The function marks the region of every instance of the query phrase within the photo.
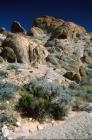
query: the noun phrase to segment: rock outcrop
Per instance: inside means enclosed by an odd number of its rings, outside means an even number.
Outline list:
[[[83,28],[84,27],[79,26],[74,23],[70,22],[66,23],[64,23],[64,24],[56,28],[55,32],[53,33],[52,38],[63,39],[73,39],[77,37],[79,37],[87,31]]]
[[[45,17],[40,17],[35,20],[33,26],[40,28],[45,32],[50,33],[52,33],[52,37],[50,38],[54,38],[63,39],[69,38],[71,39],[77,36],[80,36],[80,34],[84,34],[86,32],[85,28],[84,28],[80,26],[75,24],[76,23],[70,22],[64,22],[64,20],[53,18],[55,17],[43,16]]]
[[[48,32],[52,32],[58,27],[61,25],[63,25],[64,21],[60,19],[55,19],[57,18],[46,16],[42,16],[44,17],[39,17],[34,21],[33,26],[43,29],[43,30]]]
[[[44,61],[48,54],[47,50],[41,45],[34,42],[33,43],[33,39],[32,41],[31,38],[22,34],[16,34],[12,33],[7,36],[7,37],[4,41],[2,45],[3,50],[2,51],[1,56],[7,60],[9,62],[27,63],[33,64],[34,62],[34,64],[44,62]]]
[[[15,56],[14,54],[13,57],[14,55],[14,58],[11,59],[15,59],[15,58],[16,55],[17,62],[22,63],[22,62],[26,63],[29,62],[28,55],[27,51],[28,53],[28,47],[29,43],[28,39],[24,36],[20,34],[16,34],[12,33],[10,34],[9,34],[5,40],[2,45],[3,49],[3,50],[2,54],[3,52],[4,56],[6,51],[9,57],[10,50],[11,50],[12,54],[13,54],[14,51]],[[6,47],[7,47],[7,50],[5,51],[4,51]],[[6,58],[7,60],[7,56],[6,54]],[[8,49],[8,48],[12,48],[10,49]]]
[[[18,21],[17,21],[13,22],[13,24],[11,26],[11,32],[16,33],[21,33],[19,32],[25,33],[25,30],[22,26]]]
[[[8,33],[5,28],[0,28],[0,34],[7,36]]]
[[[2,51],[1,56],[6,60],[11,63],[16,62],[16,56],[12,48],[8,47],[4,47]]]
[[[44,64],[50,67],[57,69],[57,68],[61,69],[63,68],[67,72],[63,73],[63,75],[70,80],[77,81],[75,82],[79,83],[85,79],[87,79],[87,75],[86,70],[89,64],[92,64],[92,41],[92,37],[91,33],[88,33],[85,28],[78,25],[72,22],[66,22],[63,20],[52,17],[47,16],[43,16],[36,19],[33,24],[33,26],[25,35],[25,29],[21,26],[19,22],[14,22],[11,27],[11,30],[13,33],[8,32],[3,29],[0,30],[0,41],[1,45],[0,50],[1,57],[2,57],[9,62],[13,62],[24,63],[30,64],[31,66],[40,64]]]

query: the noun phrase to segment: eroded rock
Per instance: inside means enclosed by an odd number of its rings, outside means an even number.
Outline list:
[[[25,30],[22,26],[18,21],[16,21],[12,23],[11,28],[11,32],[16,33],[21,33],[19,32],[24,33],[25,33]]]

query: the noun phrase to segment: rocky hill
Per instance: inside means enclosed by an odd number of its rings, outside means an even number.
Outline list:
[[[66,77],[71,80],[73,80],[77,82],[78,83],[82,82],[88,74],[91,69],[91,63],[92,57],[91,53],[92,49],[91,50],[92,41],[91,43],[92,37],[91,33],[88,33],[85,28],[82,27],[71,22],[66,22],[60,19],[57,19],[53,17],[49,17],[47,16],[45,17],[40,17],[35,20],[33,24],[33,25],[29,31],[27,31],[21,26],[19,22],[14,22],[11,27],[11,32],[8,32],[4,29],[0,29],[0,56],[6,61],[10,63],[16,63],[14,62],[28,64],[32,66],[39,64],[44,64],[48,66],[48,67],[59,68],[59,69],[64,68],[65,72],[62,74]]]
[[[19,91],[23,89],[27,86],[27,87],[31,92],[30,86],[30,82],[35,79],[39,81],[46,80],[47,83],[56,82],[63,87],[63,94],[66,90],[71,92],[72,95],[85,99],[81,102],[85,102],[84,100],[88,100],[86,102],[92,102],[92,87],[91,89],[92,81],[92,33],[87,32],[85,28],[78,25],[72,22],[66,22],[63,20],[52,17],[46,16],[38,17],[33,23],[32,27],[27,31],[22,26],[19,22],[16,21],[12,23],[11,28],[11,32],[6,31],[4,28],[0,28],[0,98],[1,102],[0,106],[1,118],[2,112],[10,116],[14,110],[13,108],[16,103],[20,97]],[[6,110],[2,109],[4,103]],[[6,101],[10,100],[8,103]],[[9,99],[12,98],[12,100]],[[91,109],[92,111],[92,106]]]

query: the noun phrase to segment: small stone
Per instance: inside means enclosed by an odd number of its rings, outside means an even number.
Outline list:
[[[20,122],[17,121],[16,124],[17,127],[20,127],[21,126]]]
[[[52,80],[51,79],[47,79],[48,82],[51,83],[52,83]]]
[[[38,125],[37,128],[38,132],[40,130],[43,130],[43,127],[40,125]]]
[[[9,135],[9,131],[6,125],[4,125],[2,129],[2,134],[3,138],[8,138],[10,134]]]
[[[9,101],[6,101],[7,104],[9,104]]]
[[[33,71],[30,71],[31,74]]]
[[[34,119],[30,118],[29,117],[29,121],[32,121]]]
[[[32,131],[33,130],[29,129],[29,133],[32,133]]]
[[[54,125],[55,121],[53,120],[52,119],[51,124]]]
[[[5,83],[7,81],[5,79],[1,79],[3,80],[1,81]]]

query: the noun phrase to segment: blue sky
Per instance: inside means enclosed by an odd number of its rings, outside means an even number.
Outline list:
[[[63,19],[67,21],[72,21],[85,27],[86,27],[87,30],[92,32],[92,0],[0,0],[0,27],[4,27],[8,30],[10,30],[11,23],[16,20],[18,20],[27,30],[31,27],[33,20],[37,17],[45,15],[51,16],[55,16],[55,17]]]

